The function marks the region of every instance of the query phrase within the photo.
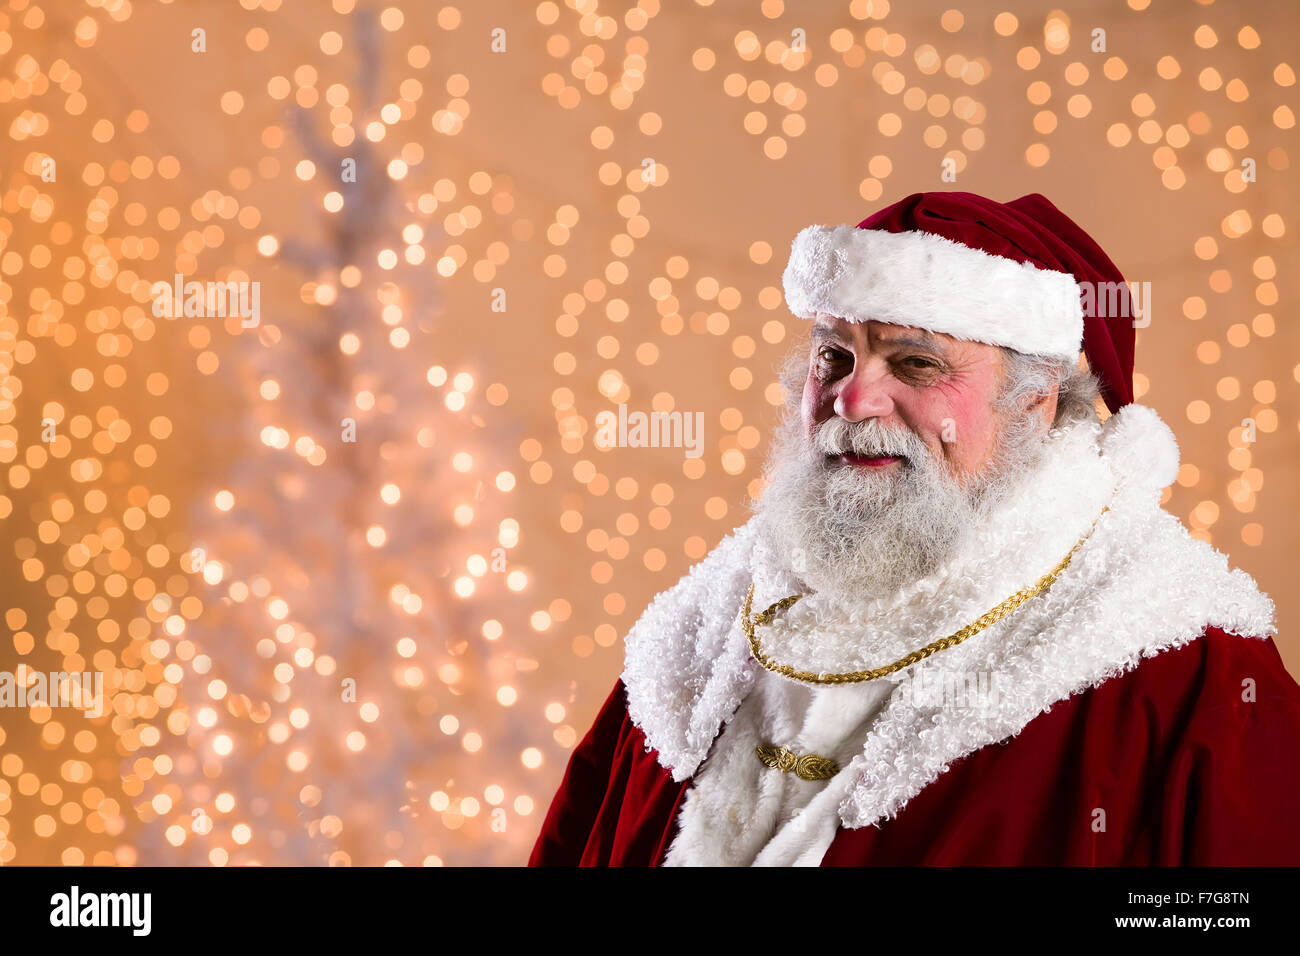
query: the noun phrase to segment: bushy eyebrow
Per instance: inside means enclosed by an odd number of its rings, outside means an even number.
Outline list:
[[[899,336],[901,337],[880,340],[880,345],[888,347],[918,347],[937,354],[943,354],[945,350],[942,344],[937,339],[914,336]]]

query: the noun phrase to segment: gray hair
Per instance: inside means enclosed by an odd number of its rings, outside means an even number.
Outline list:
[[[1026,354],[1010,348],[1002,347],[1005,363],[1005,378],[997,400],[999,411],[1012,411],[1031,398],[1048,393],[1054,388],[1058,389],[1056,411],[1052,427],[1059,428],[1083,421],[1099,421],[1096,404],[1099,394],[1099,382],[1094,374],[1071,361]]]

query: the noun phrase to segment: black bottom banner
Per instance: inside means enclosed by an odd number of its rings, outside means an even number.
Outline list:
[[[887,927],[890,937],[915,934],[918,942],[1142,938],[1147,944],[1196,934],[1225,945],[1262,930],[1271,935],[1290,928],[1296,907],[1288,890],[1296,874],[1289,869],[878,869],[860,874],[831,870],[776,874],[705,871],[642,873],[514,869],[204,868],[0,868],[0,911],[8,940],[43,937],[79,943],[109,942],[125,947],[152,942],[185,945],[339,943],[424,933],[441,926],[448,940],[465,934],[501,946],[516,938],[534,947],[542,938],[562,942],[598,927],[600,945],[653,922],[666,939],[679,935],[683,921],[692,933],[733,932],[739,918],[747,929],[770,937],[868,933]]]

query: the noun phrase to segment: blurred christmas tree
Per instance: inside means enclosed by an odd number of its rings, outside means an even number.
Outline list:
[[[438,363],[438,296],[423,223],[457,188],[447,179],[421,194],[410,172],[424,156],[418,143],[396,148],[387,132],[416,113],[413,99],[377,103],[383,61],[374,15],[358,9],[348,19],[358,72],[355,84],[332,83],[320,101],[315,70],[300,68],[289,133],[272,126],[262,138],[281,171],[243,201],[271,205],[291,188],[302,211],[283,222],[293,235],[262,234],[248,269],[220,265],[217,257],[176,258],[177,272],[216,265],[218,280],[264,282],[261,323],[250,329],[229,318],[218,385],[236,406],[220,425],[244,451],[230,460],[210,462],[211,487],[192,516],[196,542],[188,563],[211,586],[204,612],[167,652],[180,695],[168,718],[173,771],[151,779],[136,807],[146,821],[158,817],[140,851],[149,860],[361,864],[447,860],[457,842],[464,844],[460,862],[483,861],[483,829],[504,827],[514,794],[479,783],[494,765],[508,775],[509,749],[480,755],[487,726],[462,722],[456,698],[464,693],[489,698],[517,664],[493,657],[491,641],[501,636],[501,596],[523,589],[526,574],[508,563],[519,525],[501,518],[500,494],[513,488],[513,475],[485,483],[477,450],[486,412],[480,383]],[[454,836],[462,820],[483,815],[475,835]]]

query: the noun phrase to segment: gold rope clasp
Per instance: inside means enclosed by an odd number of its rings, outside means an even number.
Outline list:
[[[792,772],[802,779],[812,781],[830,779],[838,773],[840,768],[836,761],[814,754],[797,754],[783,746],[779,748],[772,745],[761,745],[756,748],[757,756],[765,766],[785,772]]]

